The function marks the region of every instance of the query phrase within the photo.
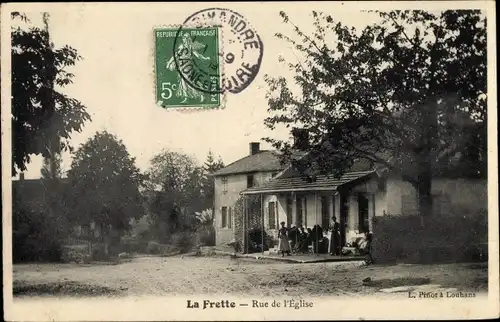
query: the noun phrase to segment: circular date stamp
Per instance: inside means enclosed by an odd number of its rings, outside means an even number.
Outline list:
[[[197,12],[189,16],[177,30],[173,46],[174,51],[173,56],[176,68],[185,85],[197,90],[209,94],[231,93],[236,94],[241,92],[249,86],[258,74],[261,65],[263,54],[263,44],[257,32],[242,15],[230,9],[218,8],[209,8]],[[206,34],[214,28],[218,29],[217,39],[211,43],[207,41],[201,41],[197,39],[206,39]],[[203,53],[217,51],[219,59],[210,59]]]

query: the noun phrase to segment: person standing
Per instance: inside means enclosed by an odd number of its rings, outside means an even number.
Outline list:
[[[330,240],[330,255],[339,255],[340,253],[340,225],[337,221],[336,217],[334,215],[332,218],[333,221],[332,232]]]
[[[284,257],[284,254],[290,255],[290,245],[287,233],[287,229],[285,226],[285,222],[281,222],[281,228],[280,228],[278,233],[279,243],[278,248],[281,253],[282,253],[282,257]]]

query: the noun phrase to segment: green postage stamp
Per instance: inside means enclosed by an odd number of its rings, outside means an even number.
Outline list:
[[[217,27],[192,28],[182,27],[165,27],[163,28],[155,28],[155,68],[156,90],[156,101],[159,106],[166,108],[200,108],[205,109],[221,107],[221,66],[219,60],[219,41],[220,35]]]

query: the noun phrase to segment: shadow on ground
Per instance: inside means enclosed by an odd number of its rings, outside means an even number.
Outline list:
[[[384,288],[388,288],[406,286],[413,286],[429,284],[431,280],[428,278],[422,278],[400,277],[402,278],[385,279],[373,280],[369,278],[363,280],[363,285],[366,286],[379,288],[383,289]]]
[[[39,296],[43,295],[60,296],[102,296],[117,295],[119,291],[108,287],[86,284],[70,281],[66,282],[60,282],[36,284],[27,284],[14,282],[13,289],[13,296]]]

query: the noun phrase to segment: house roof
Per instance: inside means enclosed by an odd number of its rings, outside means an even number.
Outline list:
[[[12,193],[13,203],[21,207],[34,211],[39,211],[44,204],[44,192],[45,188],[44,183],[42,179],[38,178],[39,179],[32,179],[12,180]],[[68,184],[67,178],[63,178],[59,180],[63,184]]]
[[[280,163],[279,152],[272,150],[262,150],[255,154],[247,156],[234,162],[223,168],[217,171],[212,175],[216,176],[234,174],[267,171],[280,171],[285,167]]]
[[[299,176],[295,177],[276,178],[256,187],[249,188],[241,192],[241,194],[248,194],[271,193],[281,192],[304,191],[336,190],[340,186],[368,177],[376,173],[376,171],[362,171],[345,173],[341,178],[335,178],[331,176],[322,175],[317,177],[312,183]]]

